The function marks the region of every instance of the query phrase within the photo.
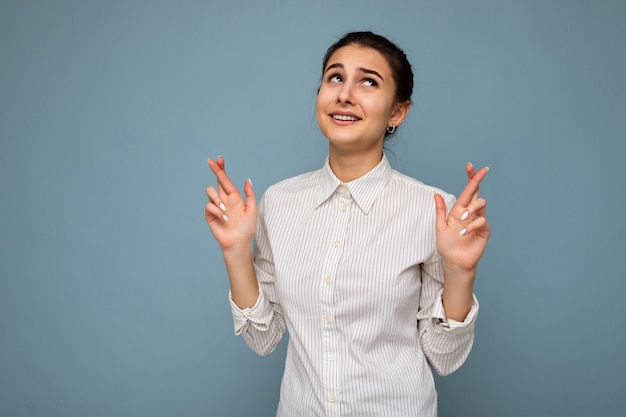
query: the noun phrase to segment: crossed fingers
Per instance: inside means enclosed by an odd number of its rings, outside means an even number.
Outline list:
[[[484,217],[486,210],[486,199],[478,197],[480,183],[488,173],[489,167],[484,167],[477,172],[469,162],[466,168],[468,176],[468,183],[460,195],[455,205],[453,215],[458,216],[459,220],[463,222],[465,226],[459,233],[463,235],[467,234],[474,230],[478,229],[487,225],[487,221]]]

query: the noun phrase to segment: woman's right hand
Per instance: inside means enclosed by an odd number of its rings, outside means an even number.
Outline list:
[[[216,161],[209,159],[208,164],[217,178],[218,190],[213,186],[209,186],[206,191],[209,201],[205,207],[205,219],[215,238],[221,246],[223,251],[249,248],[251,240],[255,233],[257,217],[256,197],[249,179],[244,184],[245,201],[225,172],[223,157],[218,157]]]

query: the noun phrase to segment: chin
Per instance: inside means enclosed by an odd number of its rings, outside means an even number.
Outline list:
[[[354,129],[347,127],[339,127],[333,126],[329,128],[321,129],[322,133],[332,142],[351,142],[357,140],[360,136],[358,132]]]
[[[325,135],[327,139],[328,139],[330,143],[338,145],[343,144],[348,144],[355,143],[358,141],[358,137],[348,134],[344,133],[342,134],[329,134]]]

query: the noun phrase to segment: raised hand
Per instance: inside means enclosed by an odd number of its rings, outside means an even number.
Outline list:
[[[244,187],[245,201],[225,172],[224,160],[221,156],[214,160],[208,159],[209,166],[217,178],[218,190],[213,186],[209,186],[206,191],[209,201],[205,207],[205,219],[213,234],[223,250],[234,249],[238,247],[247,248],[255,232],[257,217],[256,197],[249,179],[245,182]]]
[[[486,201],[478,196],[480,184],[490,168],[485,167],[476,172],[472,164],[468,163],[466,167],[468,183],[447,216],[445,203],[441,195],[435,195],[436,213],[436,237],[437,249],[443,260],[446,270],[457,270],[461,272],[473,273],[485,249],[490,233],[490,225],[485,217],[486,209]]]

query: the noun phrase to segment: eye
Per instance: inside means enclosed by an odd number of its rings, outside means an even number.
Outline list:
[[[329,76],[328,81],[332,83],[341,83],[343,80],[340,74],[334,74]]]
[[[378,84],[376,80],[369,78],[367,78],[363,80],[363,83],[367,86],[375,87],[379,85]]]

